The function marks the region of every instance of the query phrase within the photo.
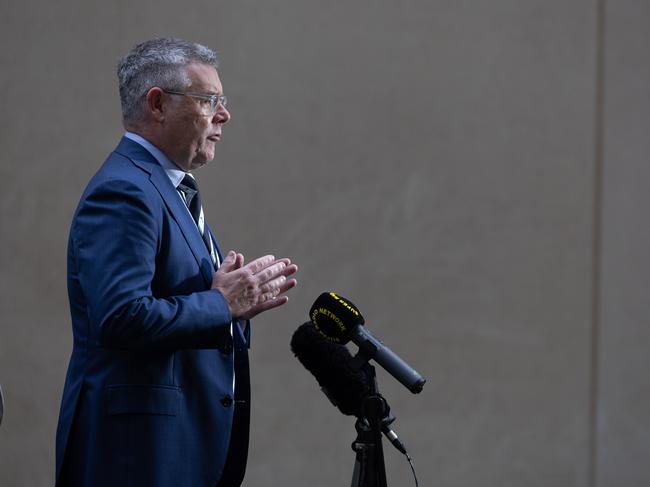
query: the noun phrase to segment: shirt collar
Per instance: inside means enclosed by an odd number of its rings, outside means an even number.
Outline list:
[[[164,170],[176,189],[187,173],[174,164],[166,155],[151,143],[140,135],[127,131],[124,136],[129,139],[139,144],[149,151],[159,163]]]

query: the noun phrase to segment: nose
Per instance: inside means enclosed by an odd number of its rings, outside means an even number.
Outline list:
[[[231,117],[230,113],[226,108],[225,106],[221,105],[219,105],[216,112],[215,113],[213,120],[216,123],[224,124],[228,122],[229,121]]]

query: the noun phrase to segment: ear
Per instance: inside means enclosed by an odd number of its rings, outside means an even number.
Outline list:
[[[162,122],[165,117],[165,95],[162,89],[158,87],[153,87],[145,94],[144,111],[149,113],[156,121]]]

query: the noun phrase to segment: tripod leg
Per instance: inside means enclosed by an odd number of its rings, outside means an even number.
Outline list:
[[[386,477],[383,453],[381,433],[374,429],[370,429],[366,423],[358,421],[356,426],[358,434],[357,439],[352,444],[352,449],[356,452],[355,463],[351,487],[387,487]]]

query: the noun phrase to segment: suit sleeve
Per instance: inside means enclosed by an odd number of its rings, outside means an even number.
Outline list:
[[[96,337],[102,346],[127,349],[142,348],[158,349],[216,348],[230,328],[231,317],[227,303],[218,290],[205,290],[183,295],[158,298],[152,295],[152,283],[156,269],[156,258],[160,245],[160,203],[154,204],[143,190],[132,182],[121,180],[109,180],[91,190],[82,201],[76,215],[71,232],[71,242],[77,277],[85,299],[92,336]]]

